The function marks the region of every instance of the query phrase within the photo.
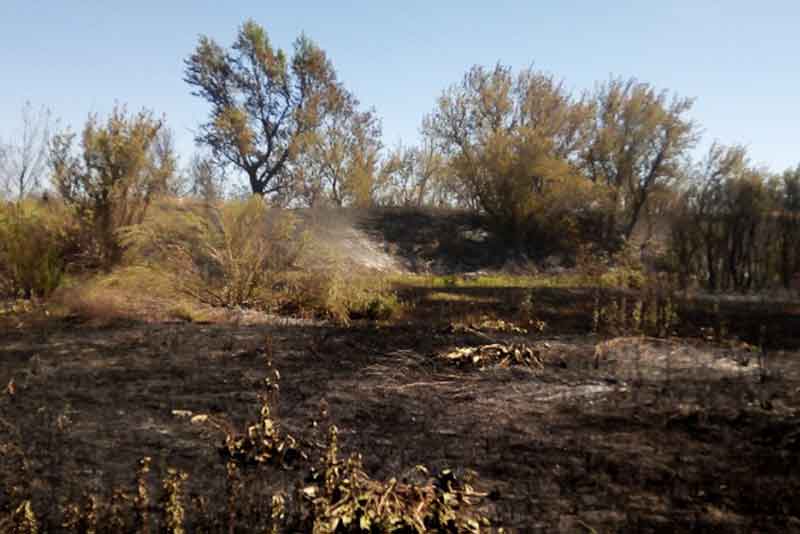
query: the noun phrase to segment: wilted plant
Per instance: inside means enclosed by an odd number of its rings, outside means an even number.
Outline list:
[[[85,496],[81,520],[81,529],[88,534],[96,534],[97,532],[100,521],[100,504],[99,497],[93,493],[89,493]]]
[[[307,509],[304,528],[317,534],[379,532],[457,532],[476,533],[489,525],[488,519],[475,509],[478,499],[484,496],[473,489],[468,478],[460,481],[451,470],[444,470],[437,476],[430,477],[427,468],[417,466],[418,471],[429,478],[426,483],[417,485],[399,482],[394,477],[387,482],[373,480],[364,472],[359,454],[340,461],[338,453],[338,430],[331,426],[328,447],[324,454],[320,468],[312,473],[311,482],[301,489],[301,498]]]
[[[533,347],[523,344],[512,344],[494,343],[472,347],[460,347],[439,355],[443,360],[460,367],[474,367],[482,369],[492,365],[500,367],[521,366],[537,370],[542,368],[544,364],[540,351]]]
[[[151,457],[145,456],[139,460],[139,467],[136,478],[137,492],[135,503],[137,525],[140,532],[145,533],[150,532],[149,509],[151,505],[150,493],[148,487],[147,479],[150,469]]]
[[[340,459],[338,429],[330,426],[328,442],[315,466],[309,462],[310,456],[293,437],[281,433],[270,408],[268,393],[276,391],[280,374],[268,364],[270,374],[265,382],[267,394],[261,394],[262,405],[260,420],[248,426],[245,434],[238,434],[227,425],[226,436],[220,451],[226,462],[228,477],[228,523],[230,531],[238,520],[239,499],[247,490],[241,477],[242,469],[272,467],[283,469],[304,464],[309,467],[306,483],[291,502],[295,507],[288,513],[285,499],[281,493],[272,494],[270,513],[271,531],[276,533],[286,518],[294,518],[289,530],[319,533],[378,532],[479,532],[482,526],[488,526],[488,519],[478,510],[477,505],[483,495],[474,490],[468,478],[462,481],[450,471],[445,471],[422,484],[408,484],[392,479],[387,482],[372,480],[363,469],[360,455],[354,455],[345,460]],[[226,425],[210,420],[218,428],[225,429]],[[419,467],[421,474],[430,475],[425,468]]]
[[[392,478],[387,481],[374,480],[363,469],[360,453],[341,459],[337,428],[331,426],[327,445],[300,442],[281,432],[273,410],[280,374],[268,363],[259,419],[239,433],[225,421],[204,415],[196,422],[208,422],[227,433],[220,451],[227,473],[227,502],[220,500],[216,511],[209,506],[215,500],[194,494],[189,507],[184,494],[187,473],[169,467],[161,482],[159,496],[151,497],[149,482],[151,458],[143,457],[139,464],[133,495],[115,488],[105,502],[95,490],[85,492],[82,501],[61,504],[59,517],[37,516],[30,492],[17,493],[5,516],[0,515],[0,532],[37,533],[54,525],[71,532],[126,532],[183,534],[190,529],[215,532],[226,526],[229,533],[258,528],[264,532],[362,533],[369,532],[422,532],[477,533],[489,527],[482,494],[473,489],[470,472],[462,478],[448,469],[434,475],[420,465],[416,471],[425,478],[425,482],[411,483]],[[280,485],[267,494],[263,492],[264,469],[282,470],[303,467],[298,476],[304,481],[295,491]],[[315,448],[321,454],[316,462],[309,461]],[[160,516],[151,518],[151,509]]]
[[[185,534],[185,510],[183,500],[183,490],[182,486],[188,477],[187,473],[171,468],[169,468],[163,483],[164,495],[162,507],[162,511],[164,515],[164,524],[166,532],[170,534]]]
[[[246,425],[244,432],[238,431],[231,423],[219,418],[208,418],[208,423],[225,434],[223,443],[218,450],[225,460],[229,475],[236,474],[231,472],[231,467],[251,467],[259,465],[269,465],[281,467],[288,467],[307,459],[306,453],[301,450],[297,441],[293,436],[281,432],[279,426],[272,413],[271,403],[275,403],[275,394],[279,388],[280,373],[272,367],[271,361],[267,358],[266,365],[269,375],[264,379],[262,391],[258,394],[261,404],[259,421]],[[271,350],[268,337],[267,342],[267,351]]]
[[[131,517],[130,506],[132,500],[131,496],[121,489],[115,488],[112,493],[108,508],[108,524],[111,530],[118,532],[123,532],[130,531],[129,522]]]
[[[39,523],[32,508],[30,500],[25,500],[15,509],[9,517],[4,518],[0,518],[0,531],[10,534],[37,534],[39,531]]]
[[[61,512],[62,516],[61,527],[70,532],[77,532],[80,530],[82,513],[79,505],[73,502],[63,506]]]
[[[227,480],[226,486],[228,506],[228,532],[232,534],[236,528],[239,503],[242,493],[242,482],[241,477],[237,463],[230,459],[226,464]]]
[[[272,525],[270,530],[270,534],[278,534],[279,530],[279,526],[284,520],[286,513],[286,501],[283,495],[280,494],[272,495],[270,513],[270,517]]]

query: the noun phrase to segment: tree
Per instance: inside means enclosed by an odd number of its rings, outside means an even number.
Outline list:
[[[526,68],[515,76],[509,67],[498,65],[491,69],[475,66],[464,77],[461,83],[450,87],[439,99],[437,109],[425,119],[423,130],[444,152],[448,158],[452,171],[463,184],[469,196],[494,221],[496,229],[518,246],[525,241],[543,194],[559,182],[576,180],[579,176],[578,157],[588,141],[588,122],[592,116],[591,106],[582,98],[577,100],[554,77]]]
[[[382,198],[382,203],[391,206],[401,206],[406,207],[415,205],[415,201],[418,179],[416,175],[414,148],[407,148],[400,144],[388,153],[381,166],[381,173],[383,185]]]
[[[160,137],[163,127],[162,121],[154,118],[152,113],[145,111],[129,116],[124,108],[116,108],[103,124],[95,114],[90,116],[82,132],[80,153],[76,154],[73,148],[75,134],[65,132],[54,137],[50,150],[54,187],[68,205],[73,207],[88,228],[92,246],[96,249],[97,259],[106,267],[120,259],[122,250],[117,237],[117,229],[141,222],[148,207],[156,195],[167,192],[170,179],[175,174],[176,162],[170,145]]]
[[[680,177],[680,166],[688,151],[694,147],[698,138],[696,125],[686,117],[692,106],[693,100],[675,96],[670,99],[667,92],[658,92],[650,85],[634,80],[613,79],[598,87],[594,96],[596,114],[594,118],[591,142],[584,154],[584,165],[589,178],[596,183],[602,183],[613,188],[615,209],[605,231],[610,236],[617,232],[616,212],[622,212],[621,232],[624,239],[631,235],[652,191],[662,185],[673,182]]]
[[[236,168],[246,174],[253,193],[263,196],[284,193],[291,183],[290,167],[296,157],[301,139],[318,126],[340,89],[334,70],[324,51],[303,34],[295,41],[293,55],[289,59],[283,50],[273,48],[263,27],[249,19],[240,28],[236,39],[230,50],[225,50],[209,37],[202,36],[194,52],[185,62],[185,81],[194,88],[193,95],[203,98],[211,105],[210,120],[201,126],[195,141],[210,148],[213,159],[219,164]]]
[[[384,203],[396,206],[412,206],[435,205],[442,206],[456,204],[460,202],[448,179],[449,175],[445,158],[432,141],[426,138],[420,146],[410,147],[398,146],[390,152],[384,161],[381,169]]]
[[[185,185],[183,175],[178,171],[179,165],[179,158],[176,150],[173,131],[164,125],[162,120],[149,154],[152,161],[151,167],[153,171],[152,182],[152,192],[178,197],[183,193]]]
[[[301,196],[307,205],[313,206],[325,201],[340,207],[346,205],[368,206],[373,204],[376,185],[378,159],[381,146],[381,126],[373,110],[358,111],[358,99],[340,87],[335,98],[329,102],[327,112],[315,129],[308,132],[302,139],[298,164],[294,169],[296,182]]]
[[[773,176],[766,170],[753,167],[748,160],[745,149],[740,146],[724,146],[714,143],[701,163],[690,167],[688,185],[682,192],[676,216],[671,223],[672,237],[670,246],[683,283],[687,283],[690,275],[696,273],[704,279],[709,290],[744,290],[761,289],[781,283],[788,287],[797,262],[798,222],[797,214],[800,210],[790,172],[781,177]]]
[[[726,237],[725,220],[725,194],[726,184],[739,178],[745,173],[748,165],[745,148],[738,146],[725,146],[713,142],[706,155],[699,163],[688,163],[683,173],[686,178],[686,186],[681,193],[671,225],[671,248],[675,257],[683,285],[687,285],[689,277],[693,274],[702,274],[706,280],[707,287],[714,292],[719,288]]]
[[[211,204],[223,198],[224,192],[224,172],[212,159],[196,153],[191,160],[187,171],[188,193],[193,196],[200,198]]]
[[[47,157],[51,123],[51,112],[45,108],[35,110],[30,102],[26,102],[22,108],[21,116],[22,120],[21,129],[17,138],[12,138],[10,142],[4,146],[0,142],[0,194],[5,194],[20,200],[41,186],[43,176],[47,166]]]
[[[785,171],[778,181],[777,188],[779,195],[777,203],[780,208],[779,223],[779,239],[781,250],[780,264],[782,282],[785,288],[791,288],[795,276],[800,272],[800,164],[796,168]]]

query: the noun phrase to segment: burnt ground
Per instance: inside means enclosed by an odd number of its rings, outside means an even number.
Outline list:
[[[276,415],[283,429],[306,442],[320,438],[312,423],[338,425],[343,452],[362,452],[366,470],[376,478],[401,477],[418,465],[476,470],[479,488],[492,494],[490,504],[496,524],[518,532],[674,532],[800,532],[800,362],[792,334],[799,316],[794,308],[727,302],[725,321],[730,331],[758,332],[767,323],[769,341],[765,359],[749,345],[701,339],[702,322],[714,323],[703,304],[686,304],[683,313],[699,325],[681,324],[669,339],[596,335],[588,331],[591,313],[584,292],[549,289],[538,295],[539,316],[547,318],[545,331],[526,334],[454,327],[484,313],[516,318],[494,291],[483,295],[476,289],[454,288],[455,301],[428,300],[428,290],[405,294],[417,307],[405,321],[388,325],[366,323],[344,328],[319,323],[268,318],[219,324],[165,323],[123,320],[100,326],[73,318],[12,318],[0,325],[0,384],[14,379],[16,393],[0,400],[3,432],[26,450],[37,510],[53,511],[66,499],[77,499],[86,491],[132,485],[138,459],[152,455],[156,478],[170,465],[190,471],[190,495],[222,500],[225,470],[216,450],[222,434],[202,425],[192,424],[186,413],[218,415],[239,424],[258,415],[257,385],[266,377],[265,352],[282,375]],[[543,367],[457,366],[436,356],[457,347],[482,345],[490,341],[526,343],[539,354]],[[293,473],[279,473],[265,485],[290,484]],[[15,466],[3,465],[3,476],[11,478]],[[44,513],[46,526],[57,519]]]

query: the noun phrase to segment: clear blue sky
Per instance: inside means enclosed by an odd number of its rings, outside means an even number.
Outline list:
[[[800,163],[800,2],[767,0],[578,1],[440,0],[394,2],[337,0],[296,2],[191,0],[81,1],[0,0],[0,137],[6,137],[17,126],[23,101],[48,106],[63,122],[79,129],[89,112],[108,113],[116,101],[135,109],[146,107],[166,115],[184,156],[193,150],[191,131],[205,118],[206,108],[182,80],[183,60],[193,50],[199,34],[206,34],[228,47],[240,22],[250,17],[265,26],[275,44],[286,49],[303,30],[328,52],[341,78],[366,106],[374,106],[383,122],[385,145],[415,141],[422,116],[433,109],[436,97],[472,65],[502,62],[518,68],[530,64],[563,78],[574,90],[588,89],[611,75],[632,76],[697,100],[692,116],[705,128],[704,140],[748,144],[753,160],[779,170]]]

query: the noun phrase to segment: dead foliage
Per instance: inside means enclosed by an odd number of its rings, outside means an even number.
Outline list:
[[[307,453],[300,449],[300,445],[294,437],[281,431],[279,424],[273,416],[270,401],[275,402],[280,374],[268,360],[267,364],[271,371],[270,375],[264,380],[263,391],[259,396],[261,401],[260,417],[258,421],[247,425],[244,432],[238,432],[232,424],[217,418],[212,418],[202,415],[191,417],[194,423],[206,423],[224,432],[224,440],[218,450],[224,461],[234,463],[241,468],[260,464],[271,465],[289,469],[309,459]]]
[[[335,426],[330,429],[328,446],[320,468],[312,472],[311,483],[300,490],[311,515],[306,518],[306,528],[315,533],[402,532],[423,533],[427,532],[478,533],[482,528],[491,526],[488,520],[476,507],[487,494],[478,493],[471,485],[472,473],[460,480],[452,470],[443,470],[433,477],[424,466],[417,466],[417,472],[428,479],[419,485],[399,481],[395,478],[385,481],[374,480],[363,470],[361,454],[352,455],[344,461],[338,458],[337,430]]]
[[[464,324],[457,323],[452,325],[453,332],[474,330],[481,331],[493,331],[497,332],[521,335],[528,335],[528,330],[508,321],[502,319],[483,316],[477,321]]]
[[[444,353],[440,354],[441,358],[460,367],[464,366],[482,368],[490,366],[508,367],[514,365],[523,366],[534,369],[541,369],[545,366],[540,350],[525,344],[515,344],[493,343],[474,347],[460,347]]]

